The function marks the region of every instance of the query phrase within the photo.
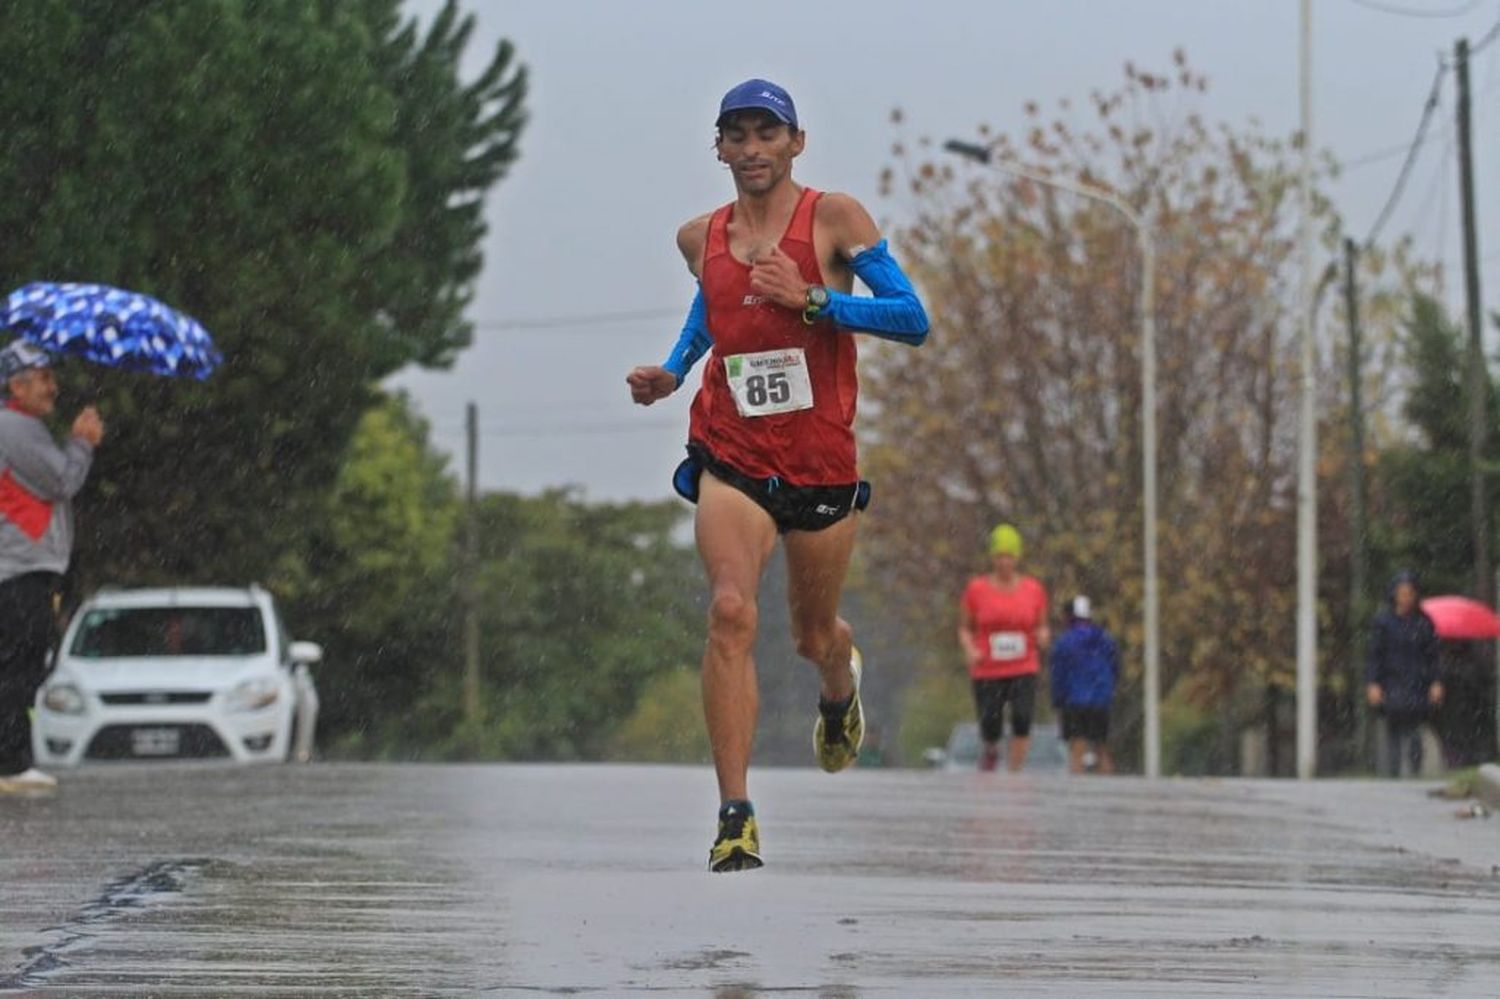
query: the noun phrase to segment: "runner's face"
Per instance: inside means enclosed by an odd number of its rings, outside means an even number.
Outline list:
[[[719,127],[716,148],[718,159],[731,169],[738,190],[746,193],[759,194],[769,191],[790,175],[792,160],[804,149],[805,133],[791,128],[766,112],[746,112],[729,116]]]
[[[996,573],[1002,577],[1007,577],[1015,573],[1017,567],[1018,561],[1015,556],[1007,554],[998,554],[993,557],[993,562]]]

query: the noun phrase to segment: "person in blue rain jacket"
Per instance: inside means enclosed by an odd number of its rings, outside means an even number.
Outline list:
[[[1061,717],[1062,734],[1068,746],[1070,772],[1079,773],[1092,769],[1102,773],[1113,773],[1114,766],[1107,742],[1110,711],[1118,678],[1119,666],[1116,644],[1107,631],[1093,620],[1093,611],[1089,597],[1078,595],[1068,604],[1068,627],[1052,648],[1050,663],[1051,704]]]

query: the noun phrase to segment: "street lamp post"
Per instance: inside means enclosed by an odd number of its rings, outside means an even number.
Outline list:
[[[1297,304],[1301,357],[1298,448],[1297,533],[1296,696],[1296,772],[1299,779],[1310,779],[1316,775],[1317,741],[1316,718],[1317,676],[1317,638],[1316,599],[1317,595],[1316,360],[1312,304],[1315,269],[1312,194],[1311,0],[1300,0],[1300,48],[1299,96],[1302,143],[1298,183],[1300,276]]]
[[[1142,259],[1141,333],[1142,395],[1142,436],[1144,535],[1143,547],[1144,595],[1144,751],[1145,773],[1148,778],[1159,778],[1161,767],[1159,627],[1159,607],[1157,553],[1157,440],[1155,294],[1155,249],[1148,225],[1138,212],[1116,194],[1106,189],[1046,175],[1009,161],[994,159],[992,146],[949,139],[944,147],[947,151],[1033,181],[1105,203],[1122,215],[1136,231]]]

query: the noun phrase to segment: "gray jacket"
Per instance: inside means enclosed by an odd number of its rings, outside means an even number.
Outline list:
[[[0,582],[33,571],[66,572],[75,535],[71,500],[83,487],[92,463],[93,448],[86,442],[74,437],[60,447],[41,419],[8,407],[0,407]]]

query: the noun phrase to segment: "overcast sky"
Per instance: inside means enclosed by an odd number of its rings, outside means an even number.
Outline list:
[[[909,135],[973,136],[981,123],[1016,133],[1028,99],[1048,105],[1119,85],[1125,62],[1164,71],[1178,46],[1211,82],[1200,108],[1207,119],[1242,125],[1257,117],[1271,134],[1289,134],[1298,126],[1297,0],[1005,0],[993,3],[878,0],[762,0],[754,4],[669,0],[636,3],[546,0],[468,1],[477,18],[470,70],[487,59],[499,37],[512,39],[530,74],[529,116],[520,162],[489,198],[490,233],[471,317],[478,326],[474,344],[448,372],[404,372],[390,383],[408,390],[432,425],[437,445],[460,455],[465,401],[480,405],[480,486],[531,493],[571,483],[595,501],[669,496],[668,476],[680,457],[696,370],[676,396],[647,410],[630,405],[623,376],[634,363],[659,363],[674,341],[694,288],[672,239],[680,222],[731,199],[733,186],[712,157],[712,123],[722,92],[751,75],[775,79],[792,93],[809,140],[795,173],[800,182],[860,197],[884,225],[898,224],[909,206],[877,195],[879,171],[890,161],[892,107],[904,109]],[[1460,36],[1477,43],[1500,19],[1500,0],[1314,0],[1314,141],[1347,163],[1388,151],[1330,185],[1337,208],[1355,234],[1368,232],[1394,183],[1438,63]],[[1462,315],[1453,74],[1449,75],[1435,124],[1384,238],[1410,231],[1420,255],[1447,261],[1450,305]],[[1485,301],[1492,311],[1500,292],[1500,39],[1476,56],[1471,67]],[[581,323],[572,318],[665,312],[657,318]],[[410,10],[426,19],[438,0],[411,0]],[[1423,17],[1384,12],[1379,7],[1431,14]]]

